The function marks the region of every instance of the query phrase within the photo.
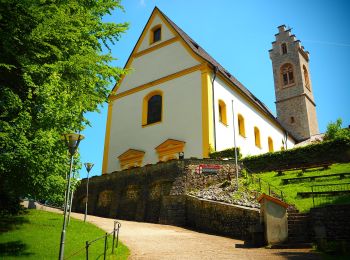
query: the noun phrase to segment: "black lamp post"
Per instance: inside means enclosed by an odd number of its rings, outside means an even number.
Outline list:
[[[92,163],[84,163],[85,167],[87,171],[87,179],[86,196],[85,209],[84,222],[86,222],[87,211],[88,201],[88,196],[89,180],[89,173],[92,168],[95,165]]]
[[[65,233],[66,227],[67,205],[69,200],[70,191],[71,177],[73,165],[73,157],[78,147],[80,142],[84,137],[83,135],[74,133],[69,133],[71,134],[63,134],[62,137],[66,144],[70,153],[70,173],[69,171],[67,186],[66,191],[66,195],[64,205],[64,217],[60,243],[59,260],[63,260],[64,255],[64,251]]]

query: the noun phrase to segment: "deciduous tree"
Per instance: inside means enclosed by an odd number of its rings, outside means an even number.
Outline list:
[[[109,46],[117,41],[128,26],[127,22],[119,24],[104,22],[102,18],[114,10],[123,10],[119,0],[23,0],[19,1],[7,0],[0,0],[0,168],[0,190],[11,197],[30,196],[41,199],[62,194],[63,182],[67,170],[67,151],[60,139],[60,134],[69,131],[81,131],[89,123],[84,116],[85,112],[97,111],[99,105],[106,101],[111,83],[117,81],[125,71],[110,64],[113,60]]]

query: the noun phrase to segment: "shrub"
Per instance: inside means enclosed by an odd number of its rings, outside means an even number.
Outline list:
[[[350,129],[348,128],[342,128],[342,120],[340,117],[336,122],[332,122],[327,125],[327,130],[325,134],[325,140],[332,140],[340,138],[350,138]]]
[[[230,148],[228,149],[216,152],[213,152],[209,154],[210,158],[214,159],[229,158],[235,158],[235,148]],[[237,149],[238,160],[240,160],[242,156],[240,153],[240,149],[238,146]]]
[[[331,163],[344,162],[350,162],[350,138],[338,138],[333,140],[325,141],[319,143],[311,144],[307,146],[294,148],[289,150],[263,154],[256,156],[250,156],[241,160],[246,168],[253,172],[257,172],[272,171],[289,167],[298,167],[309,164]]]

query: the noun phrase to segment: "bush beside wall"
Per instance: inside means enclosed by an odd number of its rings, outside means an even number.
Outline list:
[[[341,138],[333,140],[326,141],[302,147],[294,148],[289,150],[263,154],[256,156],[250,156],[243,159],[241,161],[247,169],[254,173],[268,171],[272,171],[289,167],[298,167],[309,164],[329,163],[348,162],[350,161],[350,139],[346,138]]]
[[[224,150],[210,153],[209,156],[209,157],[213,159],[230,158],[235,158],[235,148],[231,148]],[[241,148],[237,147],[237,156],[239,161],[242,157],[241,152],[240,154],[240,149]]]

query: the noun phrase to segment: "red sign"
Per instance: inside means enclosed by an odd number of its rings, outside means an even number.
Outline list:
[[[200,173],[198,174],[205,173],[212,173],[216,174],[219,170],[220,168],[221,170],[221,165],[209,164],[201,164],[197,167],[196,172],[196,173]]]

